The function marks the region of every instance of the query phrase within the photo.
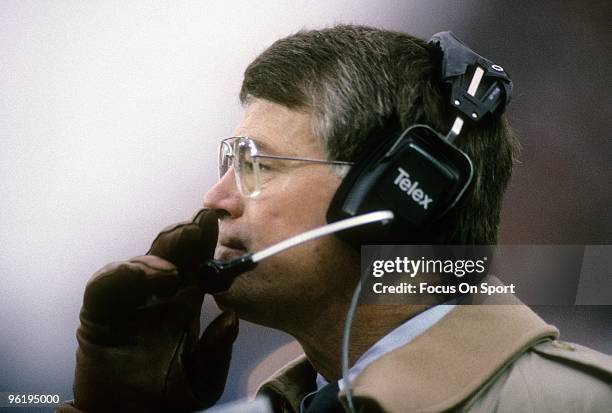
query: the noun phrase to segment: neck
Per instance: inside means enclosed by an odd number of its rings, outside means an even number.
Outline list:
[[[325,307],[325,312],[318,317],[311,317],[312,324],[304,324],[290,332],[301,345],[308,359],[315,369],[327,380],[331,382],[339,380],[342,374],[341,368],[342,346],[344,323],[348,309],[348,304]],[[357,308],[351,330],[351,336],[349,352],[349,365],[353,365],[363,353],[384,336],[404,322],[425,310],[428,306],[420,305],[362,305]]]

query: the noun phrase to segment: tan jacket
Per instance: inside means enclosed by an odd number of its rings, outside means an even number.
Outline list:
[[[430,329],[410,343],[386,354],[365,368],[353,383],[353,394],[357,405],[369,412],[440,412],[447,411],[470,412],[612,412],[612,357],[581,346],[557,341],[558,331],[546,323],[528,308],[517,301],[517,305],[459,305]],[[316,373],[303,355],[281,370],[260,387],[259,393],[271,397],[278,410],[283,412],[298,412],[301,399],[314,389]],[[340,396],[345,403],[345,396],[341,391]]]

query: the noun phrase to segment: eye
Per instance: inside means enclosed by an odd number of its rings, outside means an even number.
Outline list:
[[[266,172],[271,171],[274,169],[271,163],[272,162],[261,160],[260,159],[259,166],[261,172]]]

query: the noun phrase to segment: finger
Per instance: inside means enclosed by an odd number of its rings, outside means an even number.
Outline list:
[[[224,312],[215,319],[206,329],[202,335],[191,358],[191,363],[186,364],[191,368],[188,372],[194,393],[205,401],[211,403],[216,402],[223,392],[231,359],[232,346],[237,337],[239,329],[238,318],[234,312]]]
[[[212,258],[218,237],[218,217],[215,211],[203,209],[198,211],[194,217],[192,222],[198,225],[203,235],[202,240],[202,245],[203,251],[209,251],[211,256],[206,258]]]
[[[86,315],[92,319],[109,318],[122,314],[127,309],[136,307],[144,303],[147,299],[149,295],[146,285],[146,278],[143,270],[131,263],[127,262],[119,262],[109,264],[104,267],[93,275],[86,286],[83,302],[83,310]]]
[[[176,266],[170,262],[162,258],[152,255],[146,255],[133,258],[128,261],[143,271],[145,278],[147,291],[159,297],[169,297],[175,294],[179,287],[181,280],[178,274],[178,270]]]
[[[181,269],[191,267],[198,257],[200,253],[200,248],[202,235],[198,226],[190,222],[175,225],[169,229],[162,231],[156,238],[147,254],[157,256],[171,262]]]
[[[210,218],[208,213],[204,212],[195,216],[194,221],[181,223],[173,226],[161,232],[153,242],[148,254],[157,256],[173,263],[181,270],[190,270],[196,268],[199,263],[212,257],[216,243],[217,235],[217,229],[216,218]]]
[[[181,274],[176,266],[170,262],[162,258],[151,255],[146,255],[133,258],[128,262],[142,269],[145,277],[145,289],[150,294],[150,298],[157,298],[167,303],[172,300],[174,308],[189,320],[193,320],[195,328],[194,338],[197,339],[199,328],[199,324],[201,307],[203,302],[204,294],[200,289],[186,282],[186,277]],[[145,304],[151,304],[155,305],[159,304],[159,300],[151,299]],[[175,320],[178,324],[179,317]]]

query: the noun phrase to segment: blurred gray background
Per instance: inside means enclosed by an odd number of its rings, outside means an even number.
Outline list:
[[[237,97],[244,67],[271,42],[303,28],[318,28],[338,23],[360,23],[404,31],[425,38],[441,30],[453,30],[467,45],[505,67],[515,82],[515,95],[507,114],[524,147],[503,210],[500,243],[581,244],[612,244],[611,193],[612,161],[610,78],[612,34],[609,22],[612,10],[609,2],[496,1],[267,1],[152,2],[4,1],[0,5],[0,275],[0,391],[58,392],[70,398],[76,343],[74,336],[84,285],[89,276],[105,263],[142,254],[161,227],[190,217],[199,207],[204,193],[216,180],[216,141],[230,134],[242,115]],[[612,354],[612,307],[536,307],[543,317],[562,328],[562,337]],[[292,339],[281,333],[242,322],[224,402],[246,395],[249,372],[267,355]],[[206,301],[207,320],[216,313],[213,303]]]

